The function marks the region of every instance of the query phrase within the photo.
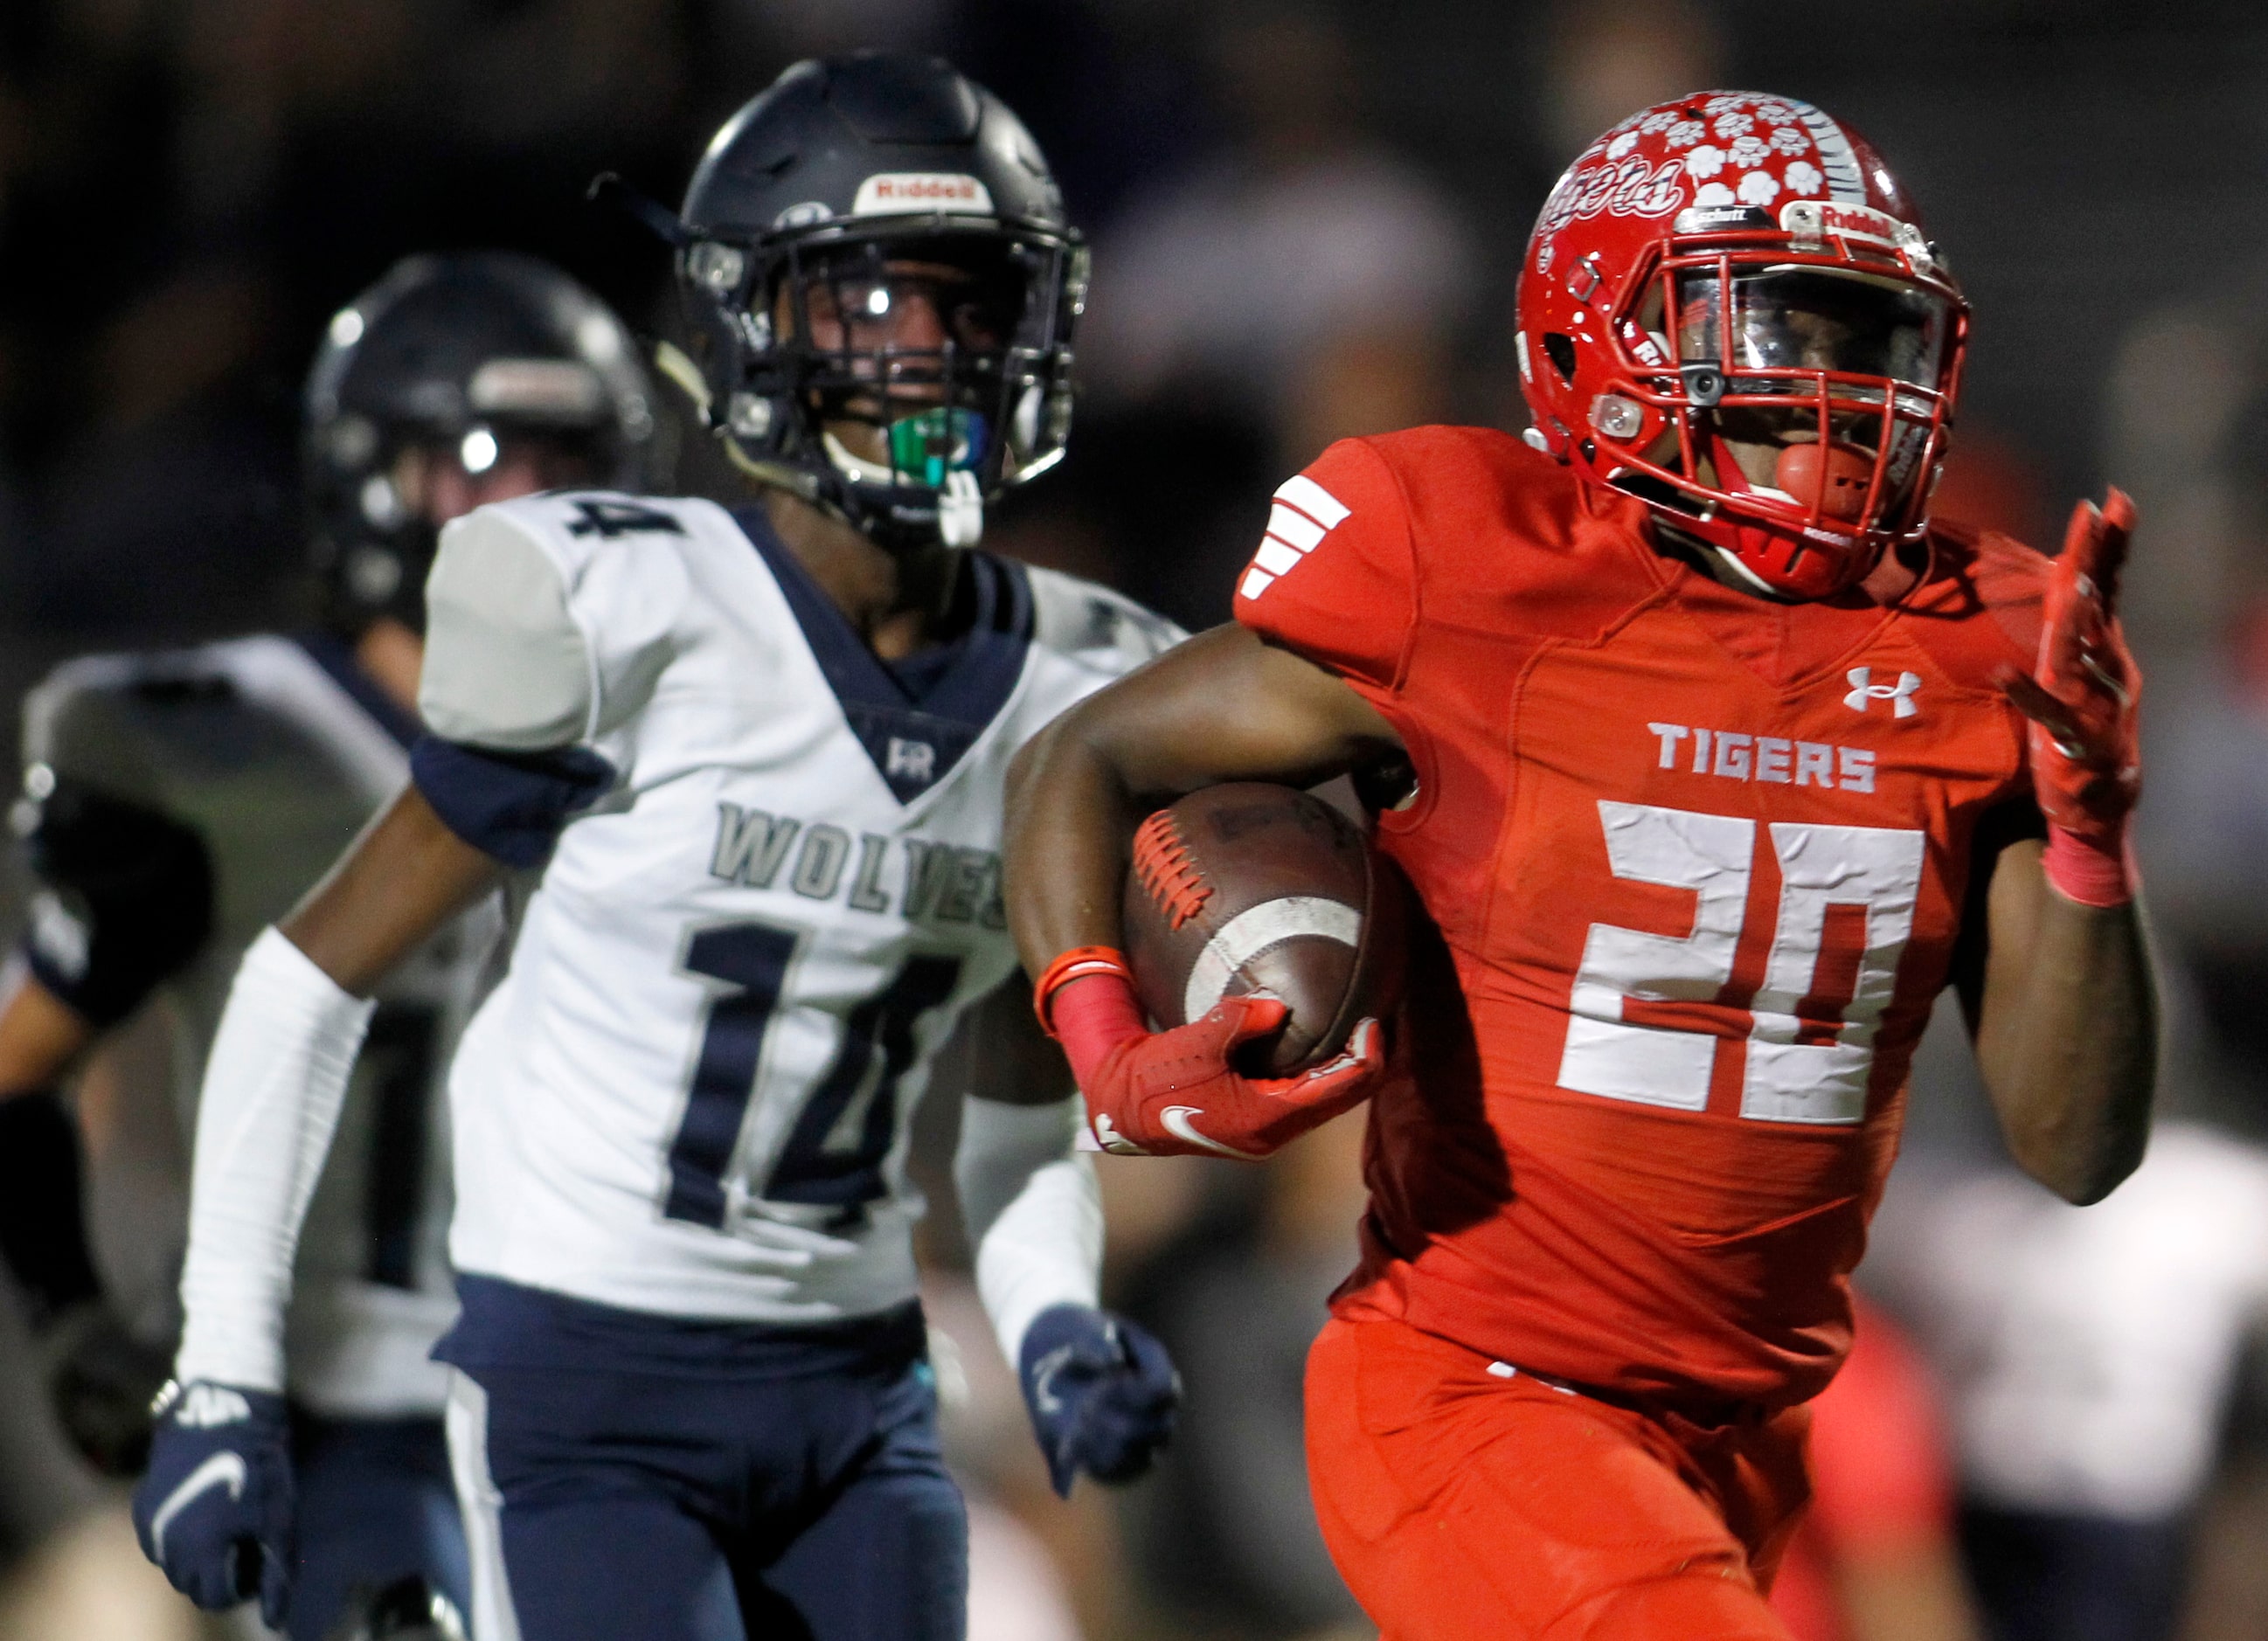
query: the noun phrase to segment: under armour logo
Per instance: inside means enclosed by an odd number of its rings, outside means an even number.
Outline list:
[[[1891,701],[1894,717],[1902,719],[1918,715],[1918,708],[1913,698],[1922,681],[1918,673],[1909,671],[1901,673],[1896,686],[1872,684],[1872,669],[1862,666],[1850,669],[1845,676],[1852,687],[1844,698],[1844,703],[1852,710],[1865,712],[1872,700]]]
[[[198,1381],[188,1387],[173,1414],[175,1424],[192,1429],[209,1429],[247,1420],[252,1416],[247,1398],[232,1388]]]
[[[885,776],[891,780],[903,779],[924,784],[933,780],[936,750],[932,743],[890,737],[887,746]]]

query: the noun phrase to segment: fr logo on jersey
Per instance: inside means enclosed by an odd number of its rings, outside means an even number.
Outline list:
[[[1852,688],[1843,699],[1845,706],[1855,711],[1867,712],[1874,700],[1889,701],[1894,718],[1905,719],[1918,715],[1919,709],[1914,698],[1922,681],[1918,674],[1910,671],[1902,672],[1896,685],[1872,683],[1872,668],[1862,666],[1850,669],[1845,676]]]
[[[1296,567],[1322,541],[1350,515],[1351,510],[1314,481],[1302,475],[1288,479],[1275,493],[1274,504],[1263,540],[1239,586],[1240,594],[1248,600],[1258,598],[1279,577]]]
[[[936,747],[930,742],[891,736],[887,742],[885,776],[894,786],[902,781],[924,789],[935,780]]]

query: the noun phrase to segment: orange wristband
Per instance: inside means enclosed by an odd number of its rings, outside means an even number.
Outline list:
[[[1072,980],[1099,974],[1115,974],[1131,986],[1134,979],[1123,954],[1113,947],[1096,946],[1071,948],[1057,956],[1042,974],[1034,990],[1034,1007],[1040,1024],[1051,1038],[1057,1036],[1052,1018],[1052,999],[1056,992]]]

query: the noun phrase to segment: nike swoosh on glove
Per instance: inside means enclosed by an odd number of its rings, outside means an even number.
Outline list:
[[[1168,1031],[1151,1032],[1130,979],[1120,968],[1087,967],[1042,997],[1042,1019],[1061,1043],[1086,1103],[1096,1141],[1106,1150],[1120,1153],[1214,1155],[1256,1161],[1356,1104],[1373,1092],[1386,1064],[1379,1024],[1373,1019],[1359,1022],[1341,1055],[1294,1077],[1252,1078],[1237,1071],[1232,1059],[1240,1045],[1265,1038],[1280,1028],[1289,1011],[1278,998],[1258,993],[1225,998],[1201,1019]]]
[[[197,1381],[184,1388],[170,1385],[159,1396],[148,1470],[134,1493],[133,1515],[142,1548],[176,1588],[208,1611],[230,1608],[257,1594],[264,1621],[272,1630],[283,1628],[291,1566],[293,1498],[287,1415],[282,1397],[276,1394]]]
[[[2116,907],[2132,899],[2132,876],[2127,845],[2128,822],[2141,790],[2137,709],[2141,679],[2115,613],[2118,586],[2136,515],[2130,498],[2113,488],[2100,510],[2084,500],[2074,511],[2045,593],[2040,652],[2031,677],[2007,668],[1997,681],[2029,722],[2028,754],[2036,796],[2050,829],[2043,865],[2051,883],[2067,898],[2093,907]]]
[[[1020,1379],[1055,1492],[1067,1499],[1079,1471],[1106,1483],[1126,1483],[1145,1473],[1174,1431],[1180,1396],[1180,1380],[1162,1343],[1136,1324],[1094,1307],[1068,1303],[1050,1306],[1034,1320],[1020,1347]]]

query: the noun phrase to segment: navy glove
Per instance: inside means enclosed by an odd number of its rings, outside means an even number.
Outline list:
[[[1162,1343],[1138,1326],[1099,1309],[1067,1302],[1049,1307],[1034,1320],[1020,1347],[1020,1377],[1037,1437],[1057,1496],[1069,1498],[1076,1474],[1083,1470],[1100,1482],[1127,1483],[1144,1474],[1173,1432],[1180,1395],[1180,1380]]]
[[[202,1608],[218,1611],[257,1594],[265,1623],[272,1629],[282,1629],[291,1565],[293,1496],[286,1413],[281,1396],[199,1381],[183,1388],[170,1384],[159,1396],[148,1470],[134,1493],[133,1515],[143,1549],[175,1586]]]

